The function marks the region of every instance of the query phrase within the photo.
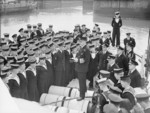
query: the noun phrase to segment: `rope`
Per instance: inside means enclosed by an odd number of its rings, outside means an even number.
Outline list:
[[[78,99],[78,97],[74,97],[76,98],[71,98],[67,99],[63,100],[65,99],[58,101],[53,102],[51,103],[41,105],[43,106],[48,105],[55,104],[59,102],[63,102],[71,100]],[[87,96],[84,98],[93,98],[93,96]]]

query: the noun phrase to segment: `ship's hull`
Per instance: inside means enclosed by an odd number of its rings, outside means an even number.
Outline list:
[[[8,13],[19,12],[32,10],[36,8],[37,7],[37,3],[36,2],[30,3],[32,2],[28,3],[22,3],[8,4],[1,4],[1,11],[0,12],[3,13]]]
[[[122,16],[123,15],[124,17],[137,18],[145,18],[149,19],[150,17],[150,1],[148,0],[127,0],[129,1],[121,0],[95,0],[93,3],[93,8],[95,13],[100,13],[98,14],[106,15],[111,17],[113,16],[115,11],[120,10]]]

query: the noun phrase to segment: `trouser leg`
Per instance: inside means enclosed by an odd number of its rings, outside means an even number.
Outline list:
[[[87,91],[86,82],[86,73],[84,73],[78,72],[79,85],[80,91],[80,97],[85,98],[85,92]]]

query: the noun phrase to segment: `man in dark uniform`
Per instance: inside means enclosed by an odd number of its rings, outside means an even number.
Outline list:
[[[47,48],[47,50],[45,54],[46,54],[46,63],[48,72],[49,80],[49,87],[52,85],[54,85],[54,71],[52,58],[51,49],[49,48]]]
[[[17,34],[13,34],[12,36],[13,40],[12,43],[17,44],[18,43],[17,40]]]
[[[59,42],[58,45],[58,46],[53,53],[53,59],[54,65],[55,79],[55,85],[61,86],[65,86],[65,54],[63,50],[63,42]]]
[[[44,30],[42,28],[42,24],[40,23],[38,23],[38,27],[37,34],[38,39],[40,39],[43,35],[44,37]]]
[[[21,30],[20,28],[18,32],[20,33],[17,38],[18,45],[20,48],[21,44],[20,40],[23,38],[24,38],[24,29],[22,27]]]
[[[110,42],[111,42],[110,38],[108,38],[107,32],[104,32],[103,35],[103,43],[105,43],[109,46],[110,46]]]
[[[86,37],[82,37],[80,41],[80,45],[81,47],[79,51],[76,56],[76,58],[74,58],[74,62],[76,62],[75,67],[75,69],[78,75],[79,82],[80,94],[80,98],[79,96],[78,101],[80,101],[84,99],[85,97],[85,92],[87,91],[86,82],[86,75],[88,71],[88,68],[90,60],[90,53],[86,46],[87,37],[86,39]]]
[[[111,24],[113,28],[112,41],[112,43],[113,41],[112,46],[119,46],[120,44],[120,28],[122,25],[122,20],[120,14],[121,13],[117,11],[116,13],[115,11],[115,17],[113,19]],[[115,41],[116,39],[116,43],[115,45]]]
[[[114,76],[114,69],[115,69],[119,68],[117,64],[115,62],[115,58],[117,58],[113,55],[109,55],[107,59],[108,59],[108,63],[107,67],[108,65],[107,69],[110,73],[110,78],[109,78],[114,84],[116,80]]]
[[[81,29],[82,35],[85,34],[86,34],[87,30],[86,26],[87,25],[83,24]]]
[[[28,82],[27,84],[27,79],[26,75],[25,66],[24,57],[21,55],[17,57],[17,62],[19,65],[19,73],[17,74],[20,80],[21,93],[21,97],[19,98],[28,99],[28,95],[27,86]]]
[[[37,26],[35,25],[33,25],[33,30],[31,34],[30,38],[35,39],[37,39]]]
[[[4,33],[4,43],[5,41],[7,45],[11,44],[12,42],[9,38],[9,34],[8,33]]]
[[[32,31],[32,27],[29,23],[27,26],[27,28],[29,39],[31,37]]]
[[[135,39],[130,36],[132,34],[128,32],[129,33],[126,33],[127,36],[124,40],[125,51],[126,51],[126,47],[129,43],[133,45],[132,48],[133,49],[136,45]]]
[[[121,69],[122,67],[125,74],[126,75],[127,75],[129,70],[128,67],[128,61],[127,57],[123,54],[124,50],[120,45],[117,49],[117,52],[116,63]]]
[[[141,106],[144,110],[144,113],[150,113],[150,100],[149,99],[150,95],[145,93],[141,93],[143,94],[137,94],[136,97],[137,101]]]
[[[135,95],[134,92],[135,92],[133,88],[130,86],[131,80],[129,76],[125,76],[121,77],[121,84],[124,89],[122,95],[120,96],[124,99],[123,100],[121,103],[121,107],[124,108],[129,112],[132,110],[136,103],[134,95]]]
[[[93,77],[95,76],[98,71],[99,55],[99,54],[95,49],[94,45],[92,45],[88,48],[90,48],[90,54],[91,52],[90,57],[90,59],[88,72],[87,77],[90,81],[89,86],[91,88],[93,88]]]
[[[10,89],[10,93],[12,96],[13,97],[20,98],[21,97],[21,93],[20,80],[17,74],[18,74],[19,70],[19,64],[15,63],[12,63],[11,66],[11,75],[9,75],[9,80],[8,85]]]
[[[30,98],[27,98],[31,101],[34,101],[39,102],[39,97],[40,99],[39,94],[39,93],[37,85],[37,80],[36,65],[36,59],[34,58],[30,59],[29,60],[30,65],[26,70],[26,74],[28,82],[27,89],[28,87],[28,97]]]
[[[71,44],[70,41],[66,41],[65,44],[65,51],[64,49],[65,57],[65,72],[66,76],[65,85],[66,85],[70,82],[71,78],[70,79],[71,73],[71,69],[70,65],[71,67],[70,58],[72,57],[70,47]]]
[[[101,70],[107,70],[107,63],[108,63],[107,59],[110,54],[107,49],[108,48],[108,44],[104,43],[106,44],[103,44],[102,48],[102,52],[100,52],[99,57],[99,62],[98,69]]]
[[[127,50],[125,54],[128,59],[128,63],[131,59],[135,60],[136,58],[136,56],[132,48],[133,48],[133,44],[132,43],[128,43],[130,44],[127,44],[126,49],[127,47]]]
[[[46,62],[45,58],[46,60],[46,58],[44,54],[39,57],[39,62],[36,67],[37,73],[37,85],[39,92],[39,96],[40,96],[44,93],[48,93],[49,85],[49,77],[47,67]]]
[[[50,35],[54,36],[55,32],[53,30],[53,25],[49,25],[49,27],[50,28],[46,29],[46,33]]]
[[[129,75],[131,80],[131,84],[130,84],[133,88],[140,87],[141,87],[141,79],[142,81],[141,76],[140,74],[136,68],[136,66],[139,64],[134,60],[130,60],[129,65]]]

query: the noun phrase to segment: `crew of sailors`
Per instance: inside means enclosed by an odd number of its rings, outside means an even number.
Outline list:
[[[138,95],[136,96],[134,93],[134,88],[143,87],[141,75],[136,68],[138,64],[136,61],[136,56],[134,52],[134,48],[136,45],[134,38],[130,37],[131,33],[126,33],[128,37],[124,39],[124,48],[117,44],[117,56],[110,52],[108,48],[114,43],[111,37],[111,31],[106,31],[102,33],[98,24],[95,24],[92,31],[87,28],[85,24],[81,26],[77,24],[73,32],[64,31],[54,32],[53,29],[53,25],[49,25],[49,28],[44,31],[41,23],[36,25],[32,25],[28,24],[27,29],[19,28],[19,35],[16,34],[12,35],[12,39],[11,41],[8,33],[4,33],[4,38],[1,38],[0,45],[0,77],[4,82],[13,97],[21,98],[29,100],[39,102],[39,99],[42,93],[48,93],[48,90],[51,85],[64,86],[66,87],[71,80],[78,78],[79,80],[80,96],[77,101],[83,100],[85,97],[85,92],[87,91],[86,80],[87,78],[90,82],[89,85],[89,89],[94,88],[98,88],[98,92],[100,95],[100,99],[99,101],[96,99],[94,104],[99,105],[100,113],[131,113],[136,106],[138,109],[137,102],[141,105],[145,113],[149,113],[150,105],[148,99],[150,95],[146,94]]]

